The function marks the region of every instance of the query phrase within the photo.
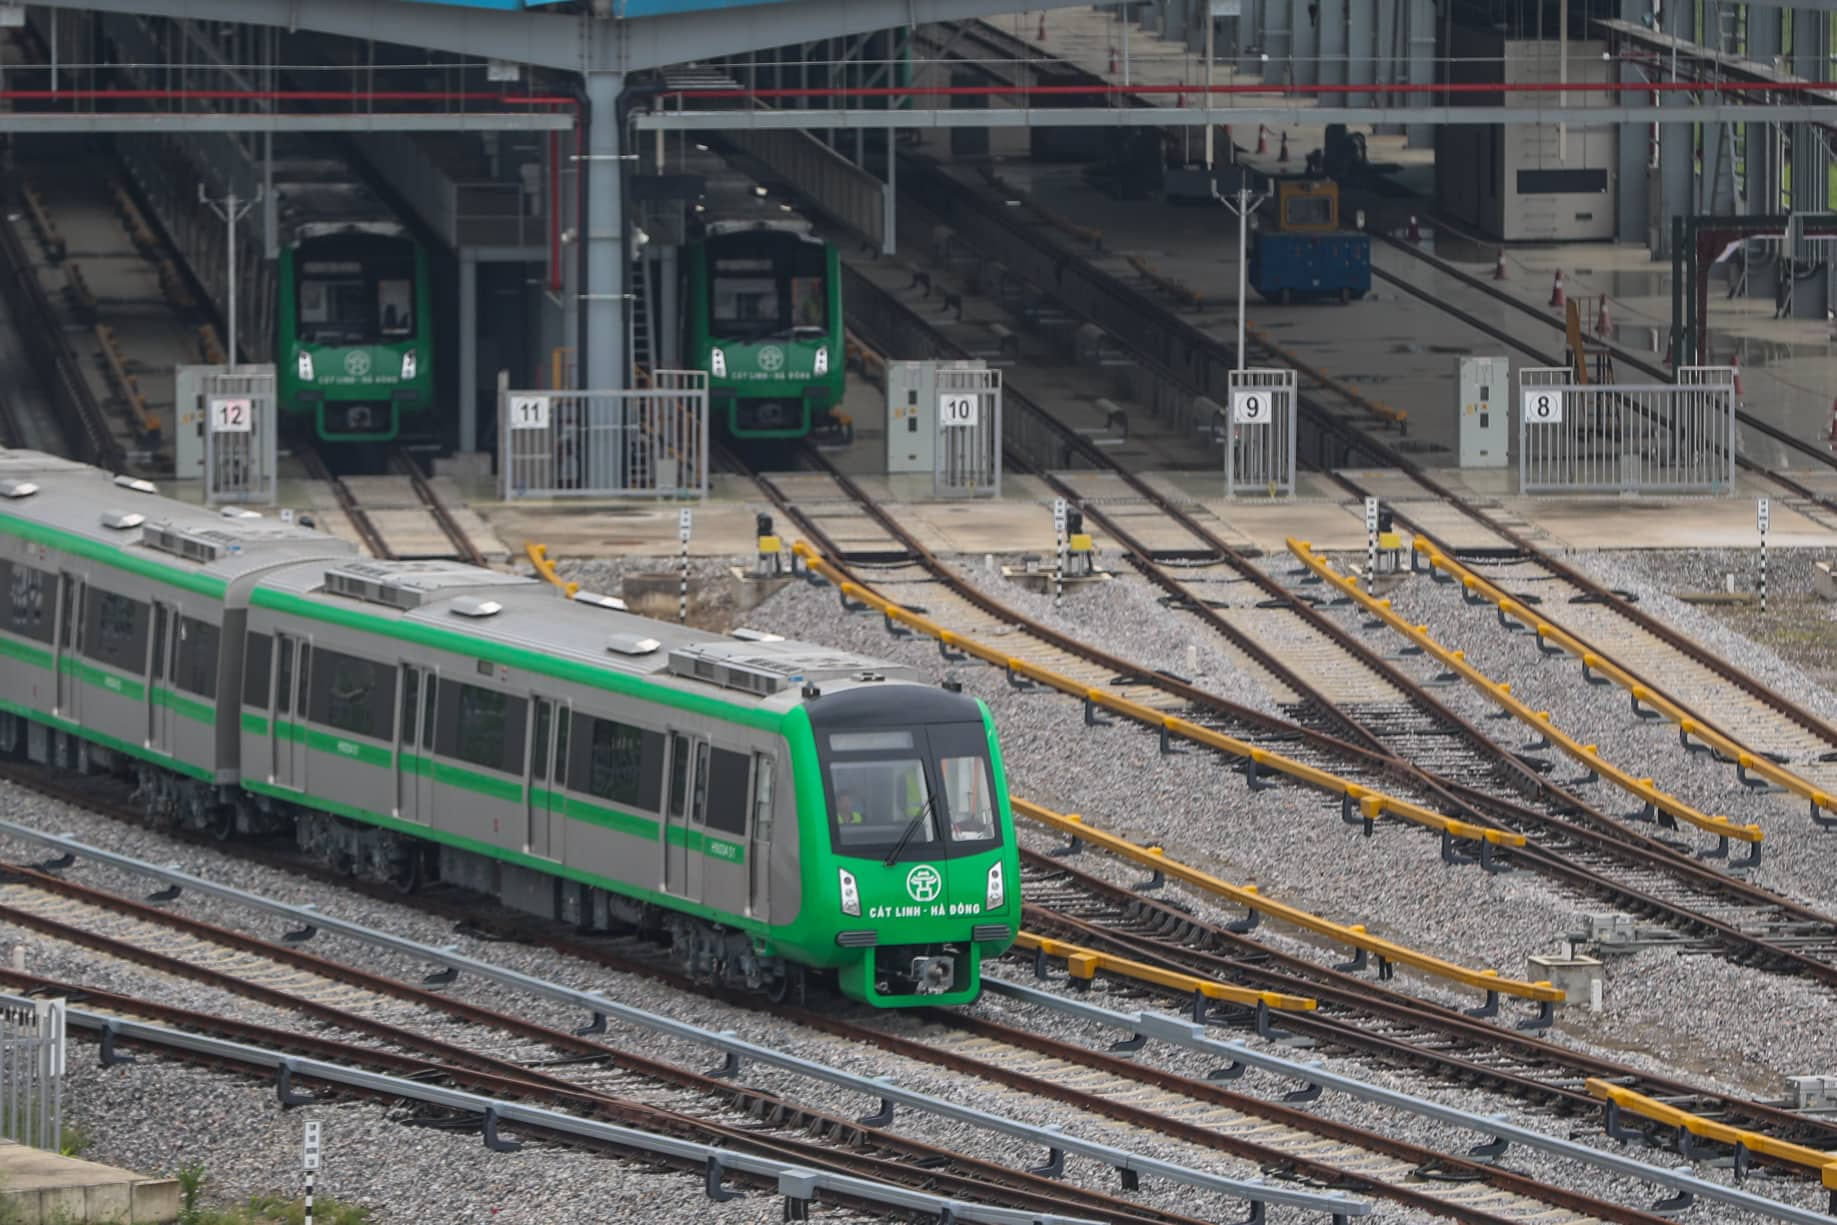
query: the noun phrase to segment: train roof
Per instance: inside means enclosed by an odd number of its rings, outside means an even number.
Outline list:
[[[565,597],[547,582],[452,562],[351,560],[325,565],[294,565],[262,577],[260,588],[312,602],[334,620],[338,611],[359,611],[385,625],[434,629],[465,636],[451,648],[489,658],[485,643],[712,696],[715,689],[728,702],[787,710],[799,700],[804,684],[822,684],[827,692],[838,687],[920,679],[911,668],[822,646],[743,631],[724,636]]]
[[[390,237],[405,235],[406,229],[392,210],[342,162],[335,159],[303,156],[277,161],[272,172],[278,221],[289,246],[308,239],[344,234],[366,234]]]
[[[115,477],[99,469],[40,453],[0,450],[0,529],[21,536],[21,523],[166,568],[226,581],[292,559],[337,557],[355,552],[352,545],[324,534],[240,508],[220,512],[159,496],[153,483],[129,477]]]

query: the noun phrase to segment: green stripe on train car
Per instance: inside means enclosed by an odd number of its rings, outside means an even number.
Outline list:
[[[12,714],[67,732],[105,748],[179,772],[196,779],[210,783],[218,782],[215,772],[167,753],[107,735],[82,726],[76,722],[0,697],[0,712]]]
[[[9,637],[0,636],[0,656],[47,670],[53,668],[54,656],[51,650]]]
[[[221,599],[227,591],[226,581],[213,576],[179,569],[144,555],[5,513],[0,513],[0,531],[36,543],[44,544],[74,556],[93,561],[198,594]]]
[[[532,788],[532,801],[553,811],[560,811],[565,817],[649,841],[657,841],[660,827],[657,821],[541,788]]]
[[[208,725],[215,724],[216,709],[214,704],[162,687],[155,687],[153,695],[154,704],[171,710],[182,717]]]
[[[262,736],[268,735],[270,728],[269,720],[264,716],[243,712],[241,716],[241,727],[244,732]]]
[[[661,685],[605,669],[583,661],[558,658],[533,649],[517,647],[426,624],[381,616],[356,608],[337,607],[305,597],[258,587],[251,595],[252,606],[445,651],[469,659],[484,660],[625,696],[629,696],[772,733],[781,733],[787,716]]]
[[[64,657],[59,660],[59,670],[65,674],[73,676],[83,683],[132,700],[143,700],[146,692],[144,684],[139,680],[123,677],[75,658]]]
[[[744,862],[744,849],[741,845],[712,837],[697,829],[673,826],[668,828],[667,837],[669,844],[683,846],[687,851],[737,864]]]

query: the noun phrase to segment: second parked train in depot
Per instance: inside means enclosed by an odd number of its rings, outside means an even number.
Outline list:
[[[981,962],[1013,944],[1020,919],[1018,860],[1001,757],[986,706],[956,691],[921,684],[899,666],[763,635],[723,637],[629,615],[602,599],[569,601],[540,581],[444,562],[376,562],[331,537],[244,512],[228,518],[158,496],[152,485],[31,452],[0,450],[0,750],[64,767],[135,775],[157,817],[221,835],[291,832],[300,846],[357,875],[410,887],[434,877],[493,894],[510,906],[595,929],[627,924],[669,940],[681,965],[702,979],[783,997],[812,970],[833,973],[843,994],[879,1007],[965,1003],[979,996]]]

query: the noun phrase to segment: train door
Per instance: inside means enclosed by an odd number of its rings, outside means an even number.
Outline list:
[[[692,834],[699,843],[706,798],[706,771],[708,747],[706,741],[680,733],[672,733],[670,740],[669,788],[664,835],[664,887],[667,892],[686,899],[700,900],[700,856],[690,848]]]
[[[176,673],[176,645],[173,640],[178,619],[176,610],[167,603],[155,602],[152,633],[148,647],[149,655],[145,693],[148,721],[147,746],[154,751],[169,755],[172,751],[172,732],[171,721],[174,717],[169,698],[172,678]]]
[[[565,785],[570,711],[566,704],[538,697],[529,758],[528,821],[525,847],[527,854],[557,861],[564,856],[562,802],[558,792]]]
[[[422,669],[421,689],[420,746],[414,783],[416,820],[423,824],[430,823],[434,815],[434,769],[435,719],[440,681],[438,668]]]
[[[78,656],[85,584],[80,576],[66,572],[61,575],[60,592],[61,603],[56,631],[56,711],[62,718],[81,723],[79,697],[81,686],[75,671],[80,664]]]
[[[306,747],[304,731],[305,711],[311,650],[310,644],[292,635],[282,633],[276,635],[276,680],[273,717],[271,724],[274,781],[277,785],[300,790],[306,787]]]
[[[752,831],[748,854],[750,865],[750,886],[748,913],[755,918],[769,919],[770,846],[773,822],[774,760],[769,754],[755,753],[754,758],[751,795],[752,813]]]

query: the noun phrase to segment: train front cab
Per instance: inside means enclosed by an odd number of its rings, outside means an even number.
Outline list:
[[[812,742],[804,746],[795,738],[805,850],[805,919],[835,932],[824,962],[834,966],[842,993],[878,1007],[966,1004],[980,995],[982,958],[1003,954],[1014,940],[1020,917],[1018,862],[1002,764],[986,707],[960,695],[908,684],[871,684],[809,701]]]

